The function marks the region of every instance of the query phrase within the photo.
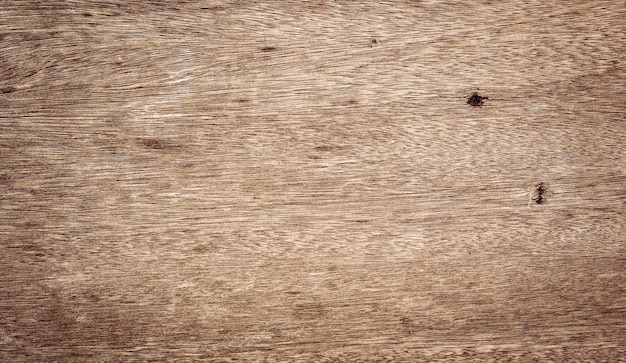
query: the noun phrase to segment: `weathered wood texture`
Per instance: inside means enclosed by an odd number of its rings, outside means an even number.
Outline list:
[[[5,1],[0,1],[0,361],[345,361],[623,361],[626,353],[626,77],[626,6],[624,1],[312,1]],[[466,100],[474,91],[490,98],[474,108]],[[545,187],[541,205],[533,201],[533,188],[542,181]]]

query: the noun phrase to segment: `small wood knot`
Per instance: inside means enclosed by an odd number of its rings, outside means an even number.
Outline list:
[[[532,200],[536,202],[534,203],[541,204],[545,202],[545,198],[546,188],[543,182],[541,182],[536,185],[534,190]]]
[[[478,93],[474,92],[468,99],[467,103],[472,106],[482,106],[484,102],[483,101],[488,99],[488,97],[480,96]]]

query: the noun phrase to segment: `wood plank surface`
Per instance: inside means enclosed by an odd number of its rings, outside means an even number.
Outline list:
[[[626,3],[622,1],[244,1],[1,0],[0,15],[0,360],[8,362],[165,361],[256,362],[581,361],[626,362]],[[466,102],[473,93],[489,98],[476,107]]]

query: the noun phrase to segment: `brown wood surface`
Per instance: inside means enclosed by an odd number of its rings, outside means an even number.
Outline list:
[[[13,1],[1,0],[0,17],[0,362],[162,361],[309,361],[313,362],[418,361],[626,361],[626,3],[622,1],[207,1]],[[474,92],[487,97],[482,106],[471,106],[466,101]]]

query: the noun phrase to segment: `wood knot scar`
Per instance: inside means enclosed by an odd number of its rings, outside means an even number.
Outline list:
[[[545,184],[541,182],[536,185],[535,185],[531,198],[536,204],[541,204],[545,202],[545,195],[547,191]]]
[[[489,97],[480,96],[478,93],[474,92],[468,99],[467,104],[468,104],[475,107],[480,106],[481,106],[484,104],[484,100],[487,100],[488,98]]]

